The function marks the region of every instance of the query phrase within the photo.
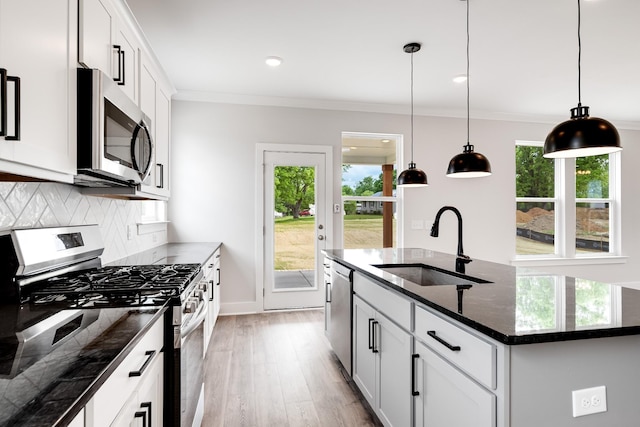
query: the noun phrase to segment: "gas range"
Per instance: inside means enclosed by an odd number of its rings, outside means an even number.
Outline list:
[[[126,310],[135,307],[145,310],[168,305],[165,335],[165,401],[164,426],[192,425],[203,409],[204,347],[204,324],[208,309],[207,286],[200,264],[164,264],[113,266],[102,266],[100,256],[104,249],[98,225],[31,229],[22,229],[0,232],[0,310],[0,314],[4,319],[0,324],[0,369],[6,365],[6,377],[10,378],[29,373],[36,363],[51,354],[95,323],[104,310]]]
[[[200,264],[163,264],[161,265],[124,266],[109,266],[62,274],[29,284],[28,289],[22,292],[23,301],[27,301],[36,306],[56,304],[63,305],[73,308],[80,308],[159,305],[171,298],[181,297],[200,272]]]

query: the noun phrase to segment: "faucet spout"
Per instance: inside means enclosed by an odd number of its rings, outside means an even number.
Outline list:
[[[458,220],[458,239],[457,256],[460,258],[469,259],[469,256],[464,255],[463,248],[463,239],[462,237],[463,223],[461,215],[458,209],[452,206],[445,206],[440,208],[436,215],[436,217],[432,226],[430,235],[433,237],[438,237],[439,233],[439,224],[441,215],[446,211],[452,211],[456,216]]]

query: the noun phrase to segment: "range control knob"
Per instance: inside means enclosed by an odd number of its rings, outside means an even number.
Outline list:
[[[186,301],[184,311],[186,313],[193,313],[196,311],[198,303],[197,299],[195,300],[192,298],[190,298]]]

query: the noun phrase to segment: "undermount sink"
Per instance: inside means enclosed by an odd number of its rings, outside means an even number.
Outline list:
[[[492,283],[486,280],[468,276],[458,273],[444,270],[424,264],[389,264],[385,265],[372,265],[375,267],[394,275],[422,286],[459,285],[470,285],[482,283]]]

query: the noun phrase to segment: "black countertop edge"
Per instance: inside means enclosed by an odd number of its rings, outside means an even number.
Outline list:
[[[96,392],[116,369],[119,365],[128,355],[135,346],[158,319],[164,315],[170,304],[168,300],[165,304],[158,306],[158,310],[149,321],[108,365],[65,413],[60,416],[59,420],[52,425],[52,427],[61,426],[67,426],[89,402]],[[131,311],[135,311],[137,308],[131,308]]]
[[[372,279],[377,283],[384,287],[407,296],[419,303],[429,307],[501,343],[508,345],[521,345],[600,338],[627,336],[640,334],[640,326],[636,326],[569,331],[567,332],[547,332],[541,331],[535,334],[519,335],[506,335],[468,318],[438,305],[406,289],[389,282],[378,276],[329,253],[325,253],[326,257],[360,273]]]

